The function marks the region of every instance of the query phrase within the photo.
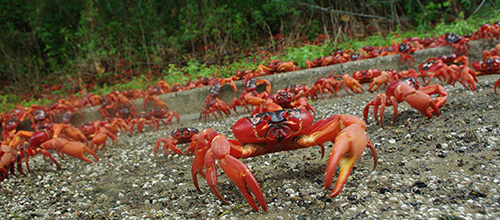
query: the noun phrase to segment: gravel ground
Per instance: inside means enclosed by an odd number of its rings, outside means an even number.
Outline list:
[[[367,132],[377,148],[379,159],[377,168],[372,172],[373,160],[368,149],[357,163],[354,170],[340,195],[332,199],[326,197],[322,185],[326,159],[321,159],[320,147],[271,154],[243,160],[250,168],[263,189],[269,212],[253,212],[237,189],[219,168],[218,188],[232,205],[223,204],[211,193],[203,180],[201,187],[208,193],[199,194],[192,183],[190,171],[193,156],[166,156],[162,154],[155,160],[152,150],[157,138],[169,135],[171,129],[188,126],[202,129],[211,127],[232,138],[231,125],[242,116],[227,117],[223,120],[202,123],[195,121],[134,135],[119,134],[119,145],[110,145],[106,149],[98,151],[99,161],[91,165],[74,158],[57,159],[62,162],[62,169],[58,170],[41,156],[34,157],[31,162],[32,172],[26,176],[13,177],[1,183],[0,218],[48,218],[52,219],[83,218],[140,219],[151,218],[186,219],[193,218],[254,219],[328,219],[357,218],[426,219],[431,218],[454,219],[485,219],[500,218],[500,149],[499,142],[500,94],[494,94],[492,87],[499,75],[480,77],[481,84],[476,92],[467,91],[458,83],[456,87],[445,86],[449,93],[449,100],[441,109],[441,116],[429,120],[406,104],[400,105],[398,120],[391,126],[392,107],[386,111],[385,129],[381,129],[370,116]],[[366,103],[375,97],[373,93],[321,100],[313,104],[318,112],[316,119],[325,118],[332,114],[350,114],[360,116]]]

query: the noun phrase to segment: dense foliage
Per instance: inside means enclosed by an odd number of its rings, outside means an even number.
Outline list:
[[[97,0],[55,0],[51,1],[39,0],[0,0],[0,27],[3,32],[0,36],[0,79],[3,83],[2,98],[11,93],[22,94],[28,88],[29,96],[40,98],[43,89],[55,84],[61,84],[72,92],[116,84],[124,84],[133,77],[140,76],[146,81],[153,77],[165,77],[175,81],[181,67],[191,68],[191,71],[183,71],[181,75],[191,74],[200,70],[200,66],[223,64],[234,61],[246,52],[255,52],[259,49],[275,52],[299,42],[309,42],[321,35],[329,37],[334,44],[339,44],[347,39],[362,38],[373,35],[384,35],[400,30],[425,29],[439,22],[451,23],[474,15],[488,19],[500,3],[492,1],[458,0],[434,1],[387,1],[365,0],[350,1],[276,0],[196,1],[192,0],[174,1],[142,0],[101,1]]]

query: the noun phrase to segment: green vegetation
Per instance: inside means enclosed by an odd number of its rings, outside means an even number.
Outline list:
[[[268,51],[273,55],[270,59],[292,60],[304,69],[305,60],[328,55],[338,48],[358,49],[365,45],[387,45],[409,36],[430,37],[449,32],[468,34],[478,29],[481,24],[497,20],[499,16],[495,9],[500,8],[500,2],[467,0],[382,2],[373,0],[345,1],[290,1],[284,0],[230,1],[171,1],[143,0],[101,1],[97,0],[65,1],[22,0],[18,1],[0,0],[0,27],[3,33],[0,37],[0,79],[3,83],[0,92],[1,111],[12,109],[15,103],[26,105],[33,103],[49,103],[47,94],[57,97],[82,91],[104,94],[112,90],[142,89],[162,78],[170,84],[215,75],[228,77],[238,70],[255,69],[259,63],[267,64],[268,59],[254,63],[248,61],[259,58],[258,50]],[[320,35],[329,36],[325,44],[318,46],[302,44],[313,40]],[[61,84],[63,89],[50,92],[43,89]],[[244,56],[244,52],[253,52],[248,58]]]

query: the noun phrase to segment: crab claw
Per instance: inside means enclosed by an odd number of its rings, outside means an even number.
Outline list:
[[[369,147],[374,159],[374,165],[373,169],[375,169],[377,162],[377,156],[376,151],[373,145],[366,135],[364,128],[359,124],[351,124],[340,132],[336,138],[326,168],[324,180],[324,186],[326,190],[330,187],[338,164],[340,166],[339,176],[334,188],[329,195],[329,197],[335,197],[340,193],[352,170],[356,161],[360,158],[366,147]]]
[[[186,154],[190,156],[194,155],[195,153],[196,146],[197,144],[198,136],[197,134],[195,135],[191,138],[191,141],[187,149],[187,153]]]
[[[196,188],[199,193],[203,193],[200,188],[198,182],[198,177],[197,179],[198,174],[202,176],[204,178],[206,178],[206,175],[204,170],[203,170],[205,163],[205,157],[210,146],[209,145],[209,141],[213,139],[214,137],[218,135],[218,133],[213,129],[209,128],[204,130],[198,135],[198,139],[196,142],[196,146],[193,152],[195,156],[192,166],[191,171],[193,182]]]
[[[211,141],[212,148],[207,152],[206,159],[206,175],[207,183],[218,198],[227,203],[219,192],[216,187],[217,181],[217,175],[215,163],[215,159],[219,160],[219,165],[227,176],[233,181],[249,204],[255,211],[259,211],[259,210],[250,192],[255,196],[261,207],[264,211],[267,211],[266,202],[261,189],[257,181],[247,166],[237,159],[229,154],[230,152],[231,146],[226,137],[222,135],[218,135]]]

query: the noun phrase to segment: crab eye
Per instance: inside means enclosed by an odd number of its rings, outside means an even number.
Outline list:
[[[418,85],[415,80],[415,79],[410,77],[408,78],[401,79],[403,80],[401,81],[411,86],[412,87],[417,88],[418,86]]]
[[[258,114],[256,115],[255,115],[248,117],[248,119],[253,126],[258,125],[262,120],[263,115],[259,114]]]
[[[300,119],[301,115],[301,111],[297,109],[291,109],[293,110],[289,110],[290,117],[291,115],[292,117]]]
[[[428,62],[424,63],[424,64],[422,69],[425,70],[429,69],[434,63],[432,62]]]

